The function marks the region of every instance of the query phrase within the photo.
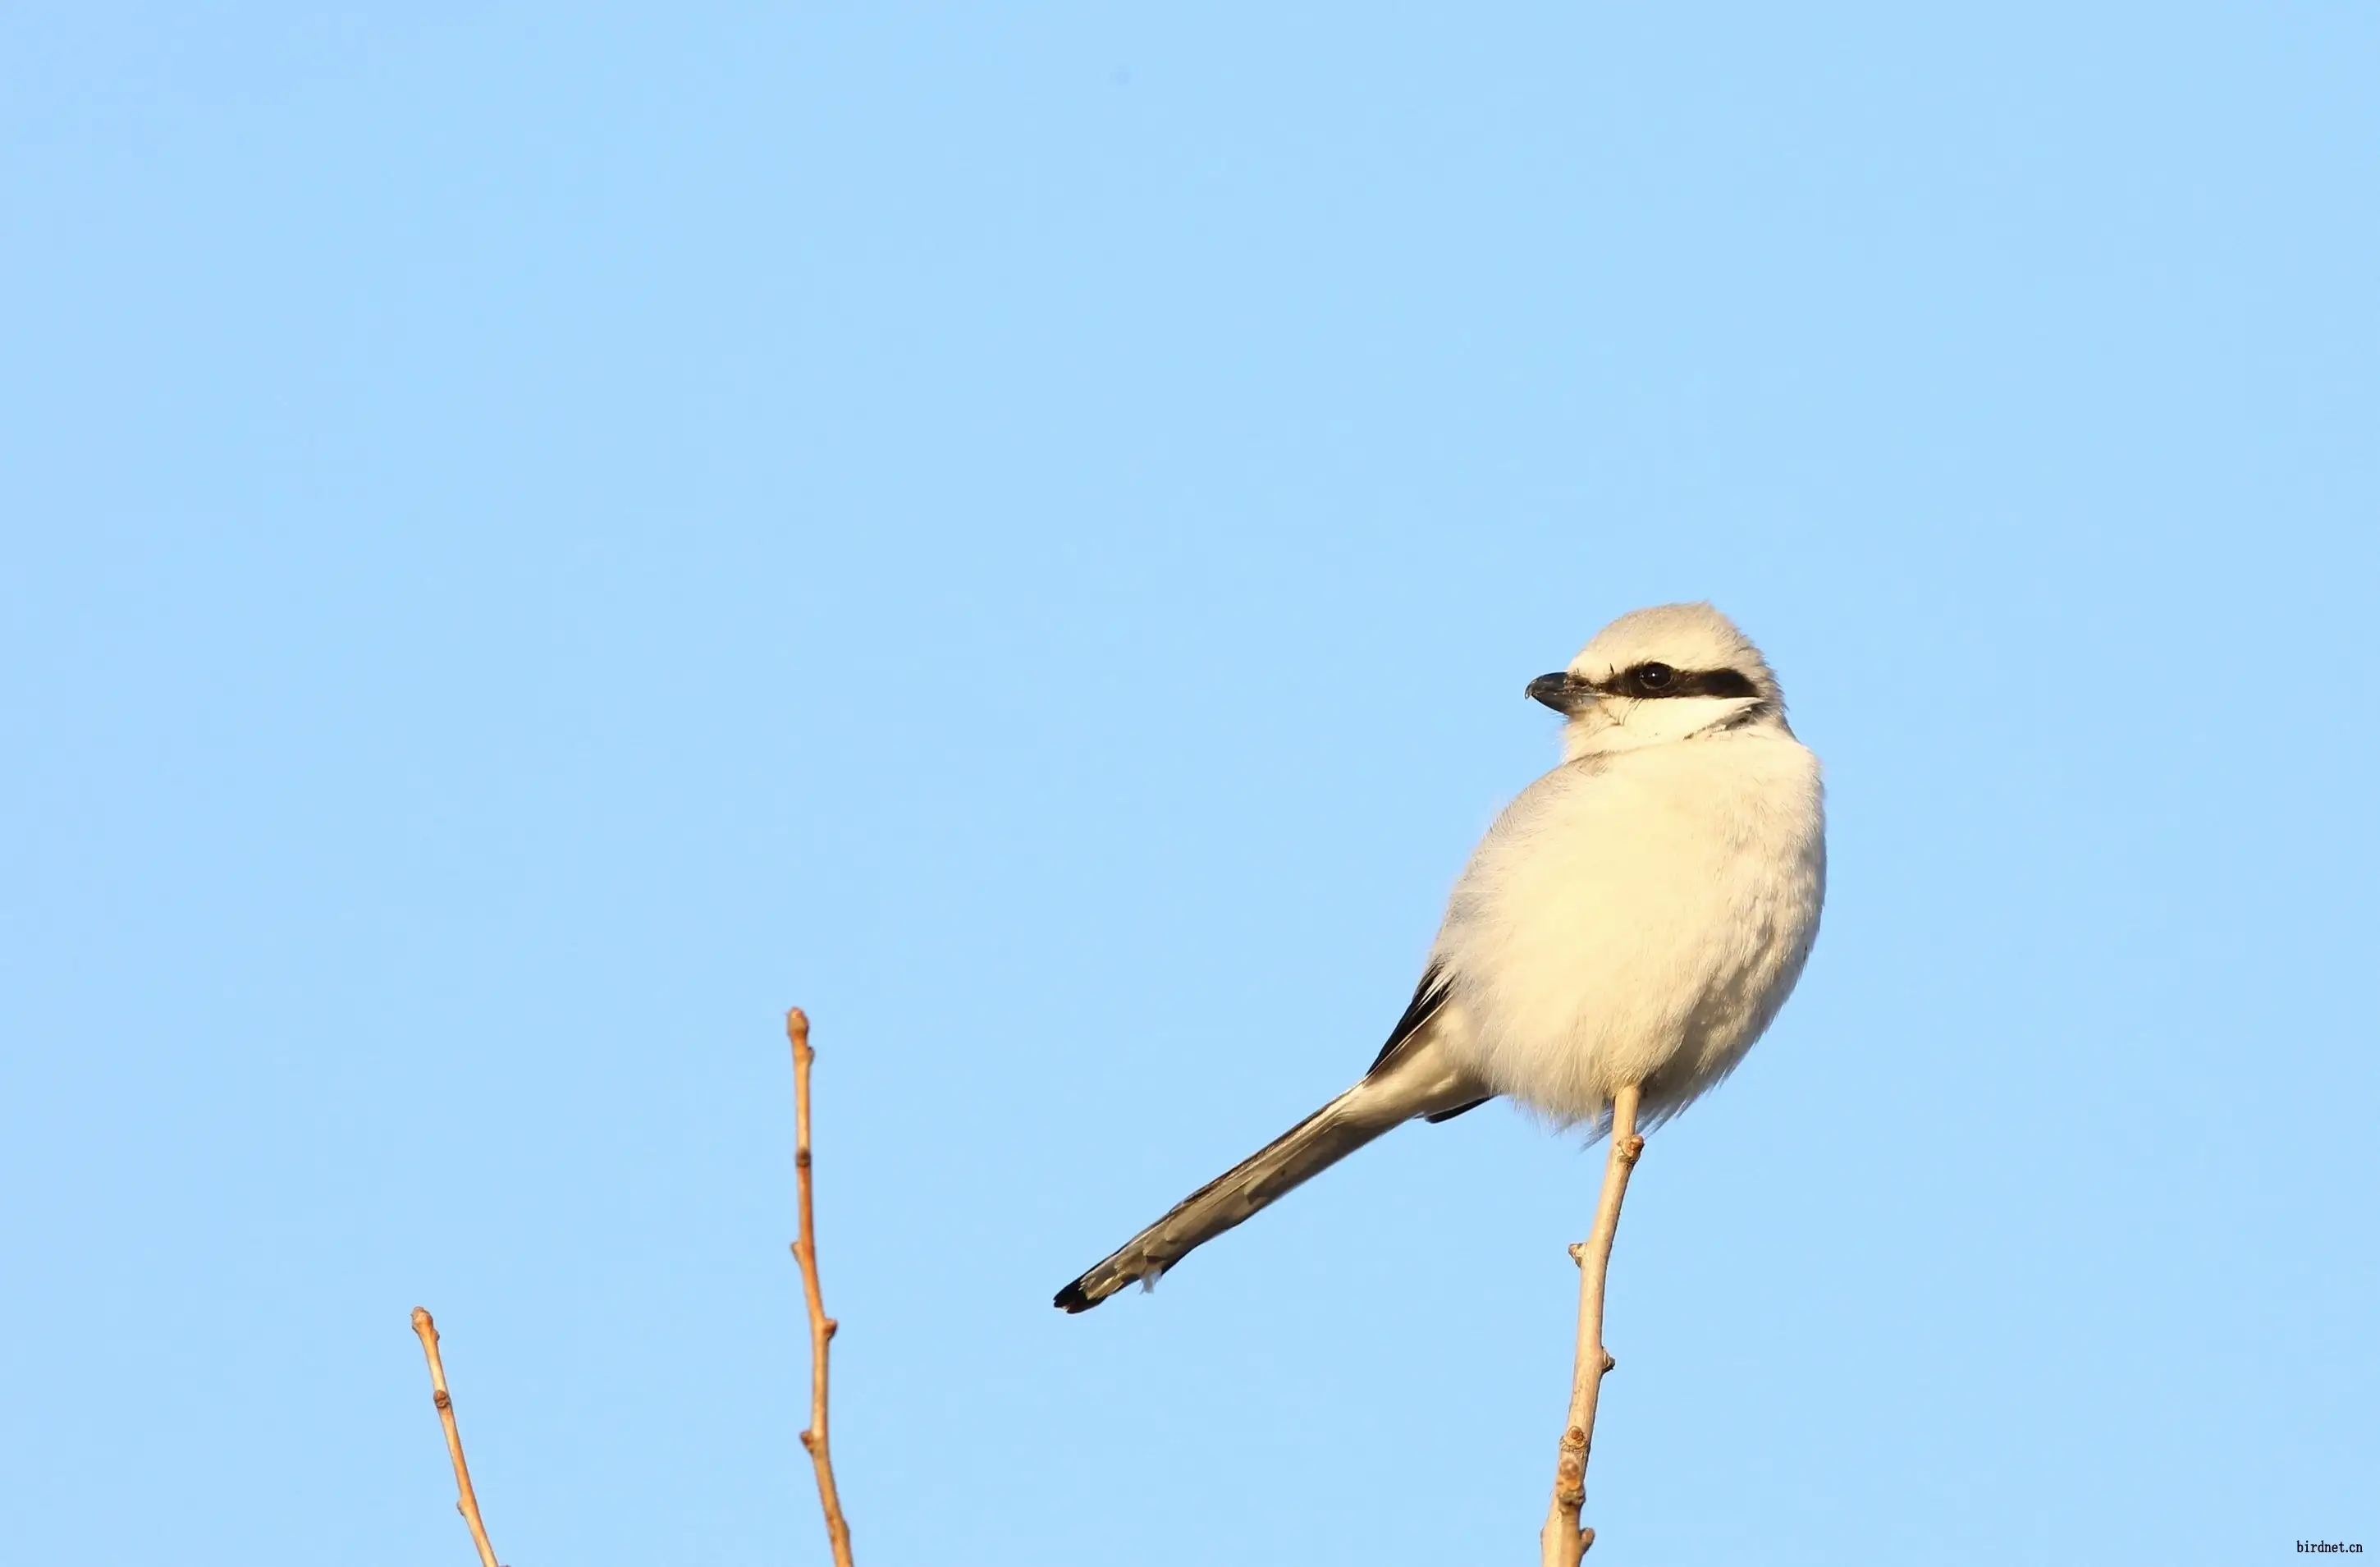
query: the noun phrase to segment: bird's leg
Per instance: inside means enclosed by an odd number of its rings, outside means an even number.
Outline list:
[[[1607,1163],[1593,1227],[1587,1241],[1568,1248],[1581,1273],[1576,1356],[1568,1414],[1560,1443],[1551,1506],[1540,1537],[1542,1567],[1578,1567],[1595,1534],[1581,1524],[1586,1464],[1593,1436],[1601,1378],[1615,1365],[1601,1341],[1609,1261],[1630,1175],[1643,1149],[1644,1140],[1634,1130],[1641,1088],[1630,1084],[1614,1094]]]

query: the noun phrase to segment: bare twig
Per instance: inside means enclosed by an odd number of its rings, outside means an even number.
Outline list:
[[[445,1379],[434,1321],[427,1309],[416,1306],[411,1315],[412,1325],[423,1346],[433,1390],[433,1403],[439,1414],[458,1486],[458,1510],[465,1518],[484,1567],[500,1567],[481,1518],[468,1467]]]
[[[1614,1096],[1609,1153],[1594,1225],[1587,1242],[1569,1248],[1581,1271],[1579,1318],[1572,1386],[1548,1515],[1540,1536],[1542,1567],[1577,1567],[1594,1540],[1594,1530],[1581,1526],[1586,1465],[1593,1435],[1601,1379],[1615,1364],[1601,1342],[1608,1266],[1630,1173],[1642,1153],[1644,1139],[1633,1131],[1641,1091],[1633,1085],[1620,1088]]]
[[[795,1113],[795,1160],[798,1197],[798,1240],[791,1246],[804,1280],[812,1355],[811,1424],[799,1436],[812,1460],[828,1535],[836,1567],[853,1567],[850,1537],[833,1475],[828,1443],[829,1344],[839,1325],[824,1311],[815,1242],[810,1116],[810,1068],[815,1053],[808,1042],[808,1020],[799,1008],[788,1011],[786,1024],[793,1056]]]

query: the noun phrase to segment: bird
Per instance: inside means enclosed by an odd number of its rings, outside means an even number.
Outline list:
[[[1412,999],[1362,1079],[1266,1147],[1199,1189],[1054,1295],[1056,1307],[1079,1314],[1136,1281],[1148,1288],[1194,1249],[1248,1219],[1323,1170],[1409,1120],[1441,1123],[1507,1097],[1553,1128],[1609,1129],[1615,1094],[1633,1087],[1646,1130],[1667,1121],[1729,1075],[1778,1014],[1803,972],[1818,931],[1827,876],[1821,764],[1791,729],[1779,684],[1755,643],[1707,601],[1636,609],[1606,625],[1562,669],[1528,681],[1525,695],[1562,714],[1561,761],[1522,791],[1494,820],[1456,881]]]

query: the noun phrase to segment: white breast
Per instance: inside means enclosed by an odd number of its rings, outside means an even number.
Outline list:
[[[1642,1084],[1648,1124],[1674,1113],[1732,1069],[1791,991],[1816,932],[1824,884],[1823,808],[1817,760],[1779,726],[1762,726],[1568,762],[1532,784],[1492,826],[1457,885],[1432,956],[1451,987],[1438,1033],[1452,1055],[1493,1087],[1564,1124],[1600,1116],[1619,1086]]]

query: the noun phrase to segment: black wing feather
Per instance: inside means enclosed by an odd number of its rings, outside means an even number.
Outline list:
[[[1450,995],[1451,983],[1441,966],[1434,962],[1425,971],[1407,1008],[1393,1028],[1372,1065],[1374,1071],[1435,1015]]]

